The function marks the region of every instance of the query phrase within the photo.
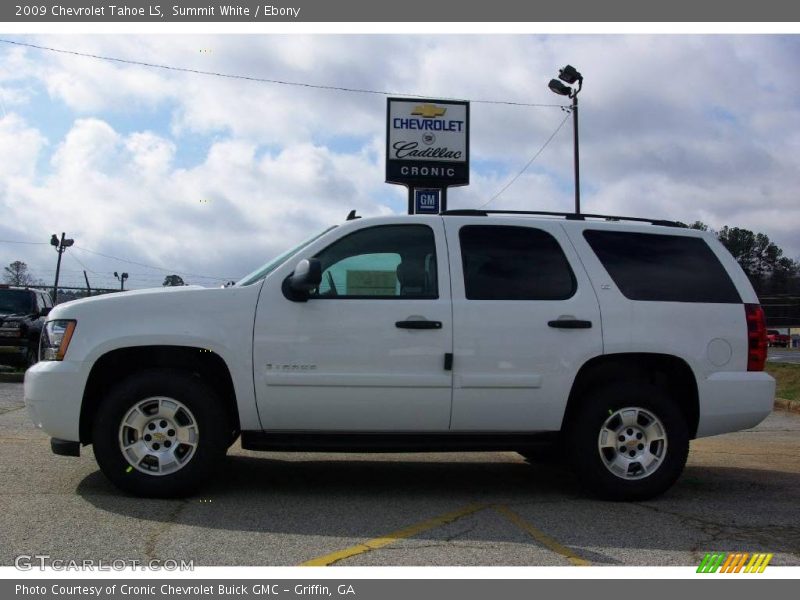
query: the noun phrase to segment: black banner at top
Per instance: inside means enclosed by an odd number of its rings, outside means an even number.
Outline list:
[[[783,0],[761,0],[757,2],[735,0],[698,2],[694,0],[672,0],[668,2],[643,2],[639,0],[573,0],[569,2],[521,2],[517,0],[494,0],[490,2],[464,2],[460,0],[403,0],[396,2],[380,2],[373,0],[236,0],[229,2],[210,2],[206,0],[10,0],[0,3],[0,20],[7,22],[303,22],[564,22],[776,22],[780,23],[800,21],[800,3]]]

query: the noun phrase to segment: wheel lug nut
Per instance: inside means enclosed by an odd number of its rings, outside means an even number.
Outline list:
[[[640,440],[642,439],[643,435],[642,433],[637,433],[636,438]]]
[[[627,434],[630,435],[628,436],[633,435],[633,430],[629,428],[628,430],[627,428]]]
[[[156,450],[158,450],[160,447],[159,443],[154,443],[153,445],[153,449]]]
[[[167,431],[167,435],[171,437],[175,436],[175,431],[174,429],[170,429]]]
[[[171,446],[171,442],[168,440],[164,442],[164,447],[166,448],[170,448]]]
[[[166,428],[167,426],[167,422],[165,420],[161,420],[159,424],[161,428]]]
[[[144,437],[144,440],[148,442],[151,441],[152,438],[150,434],[146,434]]]
[[[637,446],[639,450],[643,450],[644,449],[644,445],[642,444],[638,444],[638,446]]]
[[[618,439],[619,439],[620,442],[624,442],[625,441],[625,437],[621,435],[620,435]]]
[[[635,453],[636,454],[634,451],[630,451],[629,454],[631,457],[635,457]]]
[[[156,428],[155,423],[152,423],[152,422],[148,425],[148,429],[153,430]]]

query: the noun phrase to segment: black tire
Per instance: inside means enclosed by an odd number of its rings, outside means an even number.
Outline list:
[[[189,495],[196,491],[203,482],[211,478],[224,457],[230,440],[230,430],[226,413],[220,401],[201,379],[186,372],[164,369],[151,369],[134,374],[110,390],[99,406],[93,426],[93,439],[95,457],[102,471],[117,488],[135,495],[149,497],[177,497]],[[132,466],[120,448],[120,429],[124,416],[138,403],[152,397],[164,397],[176,400],[187,408],[197,425],[197,445],[184,465],[173,472],[161,475],[150,474]]]
[[[627,501],[645,500],[660,495],[672,486],[682,472],[688,456],[689,446],[689,434],[685,417],[677,404],[661,388],[645,383],[624,383],[608,386],[587,394],[573,413],[565,433],[573,467],[579,480],[588,491],[603,499]],[[602,454],[598,444],[601,430],[608,419],[621,409],[630,407],[642,409],[659,420],[663,426],[666,441],[660,461],[650,474],[636,474],[637,468],[634,464],[630,473],[642,478],[635,479],[615,475],[606,465],[606,460],[610,461],[617,450],[607,449]],[[659,442],[655,442],[654,448],[658,448]]]
[[[38,362],[38,342],[35,344],[30,344],[27,349],[25,361],[25,368],[27,369],[31,367]]]

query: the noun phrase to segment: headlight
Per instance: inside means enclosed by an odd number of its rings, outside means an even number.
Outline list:
[[[21,322],[17,321],[7,321],[3,323],[2,328],[5,329],[19,329],[21,326]]]
[[[40,360],[45,361],[50,361],[54,360],[59,361],[63,360],[71,340],[77,322],[73,320],[54,320],[46,323],[42,331],[40,341]]]

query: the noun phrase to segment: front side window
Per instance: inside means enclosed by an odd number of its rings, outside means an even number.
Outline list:
[[[324,298],[410,298],[434,299],[438,297],[435,240],[433,232],[430,227],[422,225],[385,225],[360,230],[346,236],[319,253],[316,258],[320,260],[322,271],[322,280],[318,290],[311,297]]]
[[[542,230],[529,227],[509,226],[479,226],[463,226],[459,233],[462,255],[466,298],[470,300],[563,300],[575,295],[576,281],[568,261],[556,239],[550,234]]]

